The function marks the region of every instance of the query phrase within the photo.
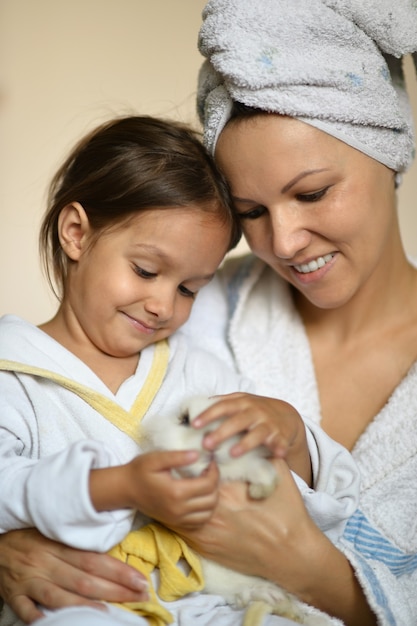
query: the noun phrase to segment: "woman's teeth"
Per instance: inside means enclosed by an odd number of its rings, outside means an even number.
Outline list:
[[[327,263],[333,258],[333,254],[330,253],[322,257],[318,257],[318,258],[306,264],[294,265],[294,268],[299,272],[304,274],[308,273],[313,272],[322,267]]]

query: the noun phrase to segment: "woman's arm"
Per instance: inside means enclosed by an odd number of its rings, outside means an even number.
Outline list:
[[[201,529],[180,534],[199,552],[227,567],[249,574],[266,577],[296,595],[302,600],[344,621],[347,626],[375,626],[377,622],[376,616],[369,606],[349,562],[344,556],[317,527],[307,514],[302,499],[285,462],[276,461],[281,480],[274,495],[264,501],[247,500],[245,487],[234,484],[222,485],[220,502],[212,519]]]
[[[38,603],[50,609],[68,606],[84,605],[100,608],[104,607],[98,600],[124,602],[143,601],[147,599],[146,584],[142,575],[135,569],[107,555],[73,549],[47,539],[33,529],[10,531],[0,536],[0,595],[22,621],[28,623],[42,616],[41,610],[35,605]]]

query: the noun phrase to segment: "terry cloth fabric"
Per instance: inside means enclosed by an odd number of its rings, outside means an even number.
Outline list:
[[[129,463],[140,451],[141,428],[164,412],[176,414],[186,394],[218,394],[251,390],[250,383],[225,366],[214,356],[200,350],[194,350],[188,339],[180,332],[169,338],[169,344],[153,344],[142,351],[135,373],[122,383],[114,394],[87,365],[35,326],[14,316],[5,316],[0,319],[0,356],[9,361],[0,377],[0,532],[23,527],[37,527],[46,537],[83,549],[106,551],[124,538],[136,521],[134,511],[130,509],[97,512],[92,505],[89,492],[89,473],[91,469]],[[39,368],[36,374],[22,373],[17,365]]]
[[[148,375],[146,382],[140,391],[130,411],[126,411],[111,399],[106,397],[100,393],[73,380],[54,372],[41,368],[5,359],[0,359],[0,371],[7,371],[27,374],[52,381],[77,395],[94,409],[118,428],[127,434],[136,442],[140,444],[141,436],[140,423],[160,388],[168,366],[169,354],[169,345],[165,339],[155,344],[155,352],[151,370]]]
[[[409,626],[417,624],[417,503],[415,483],[417,472],[417,359],[390,397],[361,435],[352,452],[361,474],[359,511],[349,520],[343,537],[336,545],[346,555],[378,621],[378,626]],[[318,385],[309,341],[303,321],[295,308],[290,285],[271,268],[252,254],[239,258],[233,257],[226,262],[213,280],[201,293],[195,304],[186,328],[192,342],[201,346],[213,346],[222,359],[234,362],[237,369],[254,380],[258,394],[282,399],[293,405],[299,412],[319,424],[322,418]]]
[[[186,544],[181,538],[158,524],[150,524],[138,530],[130,532],[123,541],[110,550],[110,555],[133,566],[147,576],[151,600],[147,602],[128,603],[116,605],[146,617],[151,626],[165,626],[173,621],[170,613],[159,603],[150,575],[155,568],[159,568],[159,577],[160,583],[158,593],[163,600],[170,601],[176,600],[193,591],[200,591],[204,586],[201,566],[199,558]],[[154,363],[148,377],[147,383],[139,393],[131,411],[127,412],[116,403],[101,394],[59,374],[33,366],[6,360],[0,360],[0,370],[24,373],[53,381],[79,396],[104,417],[137,441],[140,442],[140,429],[138,425],[160,387],[168,365],[169,351],[168,342],[164,340],[156,344]],[[190,571],[186,574],[177,566],[181,558],[185,561]]]
[[[149,585],[150,600],[146,602],[126,603],[118,606],[128,609],[146,617],[152,626],[165,626],[173,621],[171,614],[161,605],[152,583],[151,573],[158,567],[159,581],[158,595],[161,599],[168,602],[174,601],[189,593],[203,590],[204,582],[200,560],[197,554],[193,552],[181,538],[164,527],[156,523],[152,523],[136,531],[129,533],[125,539],[109,552],[110,555],[134,567],[146,575]],[[185,561],[186,567],[182,567],[180,561]]]
[[[219,135],[230,116],[232,100],[267,111],[295,117],[334,136],[398,172],[406,171],[414,156],[413,123],[403,75],[403,56],[417,51],[417,0],[288,0],[209,0],[203,12],[203,22],[199,36],[199,50],[206,58],[199,75],[197,102],[199,116],[204,125],[206,146],[213,152]]]

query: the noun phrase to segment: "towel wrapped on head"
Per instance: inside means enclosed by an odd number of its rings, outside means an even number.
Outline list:
[[[209,0],[203,12],[203,22],[199,36],[199,49],[206,59],[200,71],[197,98],[199,116],[204,125],[206,146],[213,153],[218,136],[230,117],[233,101],[266,111],[295,117],[334,136],[398,172],[406,171],[414,156],[414,137],[412,116],[403,73],[403,56],[417,51],[417,0]]]

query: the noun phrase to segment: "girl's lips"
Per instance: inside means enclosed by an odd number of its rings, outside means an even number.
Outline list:
[[[124,313],[130,324],[137,330],[141,332],[149,335],[154,333],[157,329],[147,325],[139,320],[136,319],[125,313]]]

